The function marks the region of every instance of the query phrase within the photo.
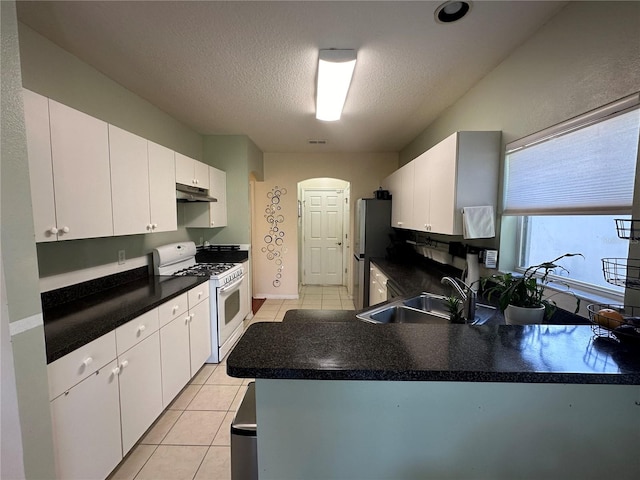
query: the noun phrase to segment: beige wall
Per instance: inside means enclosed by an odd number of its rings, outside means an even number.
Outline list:
[[[294,297],[298,294],[298,278],[297,197],[298,182],[314,178],[326,177],[350,182],[350,198],[351,212],[356,198],[371,197],[383,179],[398,167],[397,153],[328,154],[302,154],[264,153],[264,182],[256,182],[253,228],[253,245],[255,256],[254,276],[255,296]],[[268,202],[267,193],[272,192],[275,187],[286,189],[286,194],[281,195],[280,211],[285,220],[279,227],[285,231],[282,276],[280,288],[273,287],[273,282],[277,269],[275,263],[267,259],[261,249],[265,244],[263,239],[269,230],[269,225],[264,218],[265,208]],[[352,238],[353,224],[351,219],[349,237]]]

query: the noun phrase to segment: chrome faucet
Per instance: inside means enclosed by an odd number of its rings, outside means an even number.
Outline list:
[[[473,322],[475,318],[476,302],[476,293],[472,290],[470,286],[463,282],[462,280],[447,276],[446,276],[441,279],[441,284],[448,284],[453,287],[463,302],[463,316],[467,322]]]

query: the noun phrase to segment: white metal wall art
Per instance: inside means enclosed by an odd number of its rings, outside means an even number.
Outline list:
[[[272,283],[274,287],[280,287],[284,265],[284,257],[287,252],[287,248],[284,243],[285,236],[285,232],[282,226],[285,220],[282,212],[281,197],[287,193],[286,188],[280,188],[275,185],[267,195],[267,202],[264,216],[269,228],[269,232],[264,237],[264,245],[261,250],[268,260],[273,262],[276,267],[275,277]]]

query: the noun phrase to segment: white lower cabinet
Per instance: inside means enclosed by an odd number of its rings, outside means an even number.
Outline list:
[[[160,339],[162,378],[162,397],[165,408],[197,372],[211,355],[211,336],[210,331],[211,325],[209,299],[209,283],[206,282],[160,307]]]
[[[387,301],[387,278],[377,267],[372,264],[370,267],[370,280],[369,301],[369,305],[375,305]]]
[[[211,355],[211,328],[210,307],[208,297],[189,308],[190,319],[189,324],[190,360],[191,376],[195,375],[202,366]]]
[[[163,410],[161,376],[160,345],[159,334],[157,331],[118,357],[121,413],[122,441],[122,455],[126,455],[129,451]]]
[[[116,329],[48,365],[50,399],[58,479],[94,480],[106,478],[210,356],[211,348],[209,293],[209,283],[205,282],[197,287],[124,324]]]
[[[162,368],[162,389],[163,407],[168,406],[175,397],[188,382],[191,377],[189,341],[189,316],[185,313],[164,326],[160,330],[160,341]]]
[[[120,407],[117,363],[115,359],[105,366],[50,402],[51,407],[57,475],[58,479],[73,480],[105,479],[122,458],[120,419]]]

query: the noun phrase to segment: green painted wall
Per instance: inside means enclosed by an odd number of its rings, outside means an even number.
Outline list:
[[[251,243],[251,218],[249,186],[249,179],[252,171],[258,181],[263,180],[263,154],[248,136],[240,135],[214,135],[204,137],[204,161],[226,172],[227,176],[227,205],[228,227],[213,229],[198,229],[203,237],[213,243],[236,243],[247,244]]]
[[[150,103],[126,89],[23,24],[18,23],[19,31],[22,77],[23,86],[36,92],[150,140],[196,159],[202,160],[203,137],[188,127],[174,119]],[[178,209],[178,231],[170,232],[56,242],[37,244],[39,275],[44,277],[116,262],[119,250],[125,250],[127,259],[150,254],[153,248],[167,243],[197,239],[196,232],[180,227],[182,223],[181,209]]]
[[[9,461],[3,470],[16,472],[22,461],[26,478],[33,479],[54,478],[55,474],[43,327],[42,322],[30,195],[30,190],[21,84],[20,61],[15,3],[8,1],[0,1],[2,63],[1,100],[0,194],[1,212],[0,221],[3,286],[2,325],[3,336],[11,331],[11,357],[4,350],[2,356],[2,433],[3,463]],[[7,438],[5,434],[6,406],[4,401],[7,391],[16,395],[10,403],[14,405],[17,397],[18,412],[12,411],[11,425],[15,425],[15,415],[19,414],[21,438]],[[11,446],[15,454],[22,450],[22,458],[4,458],[8,442],[21,442],[22,446]]]
[[[136,95],[78,58],[48,40],[24,24],[19,23],[19,32],[23,82],[22,86],[126,130],[198,160],[202,160],[202,136],[144,99]]]

